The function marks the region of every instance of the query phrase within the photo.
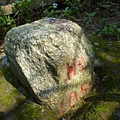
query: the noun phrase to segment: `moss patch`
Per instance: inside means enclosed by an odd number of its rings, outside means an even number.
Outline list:
[[[27,100],[26,104],[24,104],[17,109],[16,114],[16,120],[22,120],[20,119],[25,120],[45,120],[43,119],[48,120],[57,120],[57,118],[52,111],[49,110],[40,105],[38,105],[32,102],[28,101]]]
[[[6,105],[4,106],[6,106],[6,110],[9,110],[12,105],[13,100],[15,96],[16,96],[18,92],[17,89],[13,88],[6,80],[5,82],[5,79],[3,75],[1,75],[0,79],[1,77],[0,84],[0,106]]]

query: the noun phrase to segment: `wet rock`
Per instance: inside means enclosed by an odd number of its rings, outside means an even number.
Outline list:
[[[66,114],[71,114],[83,104],[82,99],[87,95],[89,91],[92,86],[93,80],[94,56],[92,46],[88,40],[85,36],[83,31],[80,26],[73,22],[65,19],[46,18],[46,19],[39,20],[32,23],[13,28],[8,32],[5,38],[5,52],[9,61],[11,69],[19,80],[17,81],[21,82],[24,87],[34,99],[34,101],[38,103],[49,107],[55,112],[58,117],[60,117]]]

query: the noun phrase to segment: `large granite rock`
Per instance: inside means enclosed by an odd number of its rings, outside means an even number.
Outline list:
[[[93,78],[94,56],[92,47],[90,43],[85,36],[83,31],[80,26],[73,22],[65,19],[46,18],[46,19],[39,20],[34,22],[17,27],[11,29],[7,34],[5,38],[5,53],[8,59],[12,70],[16,76],[29,93],[34,99],[38,103],[49,106],[57,115],[59,118],[65,114],[72,113],[78,108],[78,106],[82,105],[82,100],[88,93],[91,87],[93,82]]]

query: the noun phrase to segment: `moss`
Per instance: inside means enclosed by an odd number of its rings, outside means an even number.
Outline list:
[[[97,102],[93,104],[92,104],[88,107],[86,109],[82,115],[74,119],[77,120],[108,120],[111,115],[115,109],[115,107],[116,103],[112,102],[106,102],[100,101],[102,102]]]
[[[102,79],[105,75],[107,77],[106,81],[104,83],[106,84],[107,88],[111,88],[109,87],[113,88],[114,86],[115,90],[118,84],[117,85],[116,80],[120,78],[120,74],[118,74],[120,71],[120,66],[119,68],[120,62],[120,55],[118,51],[120,51],[120,42],[116,41],[109,40],[105,40],[101,38],[97,37],[93,37],[91,38],[90,39],[90,40],[92,43],[94,47],[95,54],[97,59],[101,59],[100,60],[103,64],[102,68],[99,72],[101,73],[98,73],[99,77],[100,75]],[[95,46],[94,44],[96,41],[99,45],[100,46]],[[108,43],[112,43],[111,44],[109,47]]]
[[[4,74],[3,73],[0,69],[0,76]]]
[[[27,88],[25,88],[23,84],[20,82],[19,78],[17,78],[13,72],[10,67],[7,67],[5,65],[2,69],[3,72],[6,80],[7,81],[11,84],[13,85],[11,86],[13,86],[17,89],[21,89],[22,88],[22,90],[21,90],[22,94],[26,96],[27,98],[31,98],[30,92],[29,92]]]
[[[2,74],[0,74],[0,106],[4,106],[2,105],[6,106],[6,110],[9,110],[12,105],[14,98],[18,93],[17,89],[13,88],[5,79],[4,77],[2,72],[1,71]]]
[[[108,110],[108,106],[106,105],[103,106],[99,104],[96,106],[96,112],[103,112],[101,113],[106,112],[110,111]]]
[[[20,119],[25,120],[44,120],[42,119],[49,120],[57,120],[57,118],[53,112],[47,109],[40,105],[38,105],[32,102],[28,102],[30,103],[24,104],[24,105],[19,107],[16,113],[16,120],[22,120]]]
[[[5,92],[5,90],[1,91],[5,94],[1,96],[3,97],[0,98],[1,103],[0,101],[0,106],[5,105],[7,110],[8,111],[11,107],[13,105],[13,101],[18,92],[16,89],[13,89],[13,90],[9,92]]]

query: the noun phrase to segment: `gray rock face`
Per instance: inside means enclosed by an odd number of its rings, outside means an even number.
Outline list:
[[[5,52],[9,61],[11,67],[13,71],[19,80],[23,85],[37,101],[41,104],[44,104],[48,106],[60,117],[67,113],[68,113],[72,110],[75,111],[75,106],[77,106],[88,93],[92,85],[93,81],[92,76],[93,78],[94,56],[92,48],[90,43],[85,36],[83,31],[80,26],[73,22],[65,19],[46,18],[41,20],[37,21],[17,27],[11,29],[7,34],[5,38]]]

